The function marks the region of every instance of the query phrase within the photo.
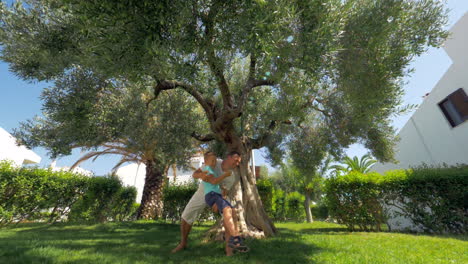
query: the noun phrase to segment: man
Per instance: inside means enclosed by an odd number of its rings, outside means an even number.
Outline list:
[[[201,182],[198,188],[183,211],[181,218],[181,239],[177,247],[172,250],[172,253],[185,249],[187,245],[187,240],[193,224],[198,218],[206,206],[203,184]],[[218,161],[215,169],[221,175],[223,171],[232,170],[237,167],[238,167],[241,161],[241,156],[239,152],[235,151],[231,151],[223,161]],[[220,184],[222,190],[225,194],[233,185],[236,178],[231,176],[224,179]],[[214,179],[212,175],[208,175],[200,169],[199,169],[194,172],[192,176],[203,181],[210,182]],[[232,248],[228,247],[226,242],[226,255],[232,255]],[[236,229],[237,227],[237,222],[236,224],[237,216],[234,209],[233,212],[233,217],[235,224]],[[226,237],[231,236],[226,233]]]

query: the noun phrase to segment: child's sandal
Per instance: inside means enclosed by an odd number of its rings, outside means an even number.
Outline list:
[[[233,249],[233,250],[238,252],[245,253],[249,251],[249,249],[244,243],[243,239],[239,236],[231,236],[229,240],[228,246]]]

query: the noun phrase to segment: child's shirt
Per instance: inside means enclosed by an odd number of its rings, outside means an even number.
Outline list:
[[[203,180],[204,189],[204,193],[205,195],[212,191],[217,193],[221,194],[221,189],[219,184],[212,184],[208,182],[204,182]],[[202,170],[204,171],[208,171],[207,175],[212,175],[216,178],[220,176],[209,166],[204,166]]]

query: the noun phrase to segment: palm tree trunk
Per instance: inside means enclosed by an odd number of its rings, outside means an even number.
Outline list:
[[[310,208],[311,200],[310,196],[311,196],[309,192],[306,192],[305,195],[304,208],[305,206],[306,215],[307,219],[306,219],[308,223],[312,223],[313,222],[313,218],[312,213]]]
[[[164,179],[164,166],[155,160],[149,160],[145,162],[146,168],[146,175],[142,198],[140,206],[137,212],[137,219],[153,219],[158,218],[162,216],[163,205],[162,194]]]

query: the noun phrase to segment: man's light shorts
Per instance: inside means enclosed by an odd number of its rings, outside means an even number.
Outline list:
[[[187,223],[191,225],[196,221],[207,205],[205,201],[205,197],[203,188],[201,185],[194,194],[187,205],[186,206],[182,214],[181,218],[187,222]]]

